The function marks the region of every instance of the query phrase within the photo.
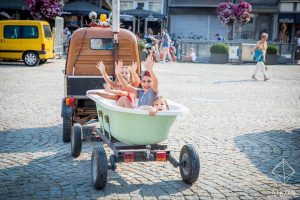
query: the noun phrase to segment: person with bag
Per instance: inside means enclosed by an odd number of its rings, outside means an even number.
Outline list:
[[[267,45],[268,34],[266,33],[262,33],[261,36],[261,40],[258,41],[255,48],[254,53],[252,51],[253,56],[253,60],[256,61],[257,61],[256,67],[253,74],[251,78],[255,80],[257,80],[257,78],[255,77],[259,69],[264,76],[264,81],[270,80],[267,78],[266,71],[266,67],[264,63],[265,61],[265,57],[266,53]]]

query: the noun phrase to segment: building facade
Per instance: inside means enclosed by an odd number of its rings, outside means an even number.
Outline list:
[[[175,34],[180,37],[185,38],[193,38],[205,40],[212,40],[216,39],[216,33],[226,38],[228,34],[228,30],[226,26],[223,25],[219,22],[216,10],[218,4],[225,1],[223,0],[169,0],[168,5],[169,9],[168,18],[168,24],[170,32]],[[247,2],[252,5],[252,13],[250,22],[245,25],[235,24],[234,27],[234,31],[233,40],[257,40],[262,32],[266,32],[269,33],[271,41],[277,39],[277,30],[278,24],[277,20],[278,16],[278,0],[248,0]],[[237,4],[237,0],[232,2]]]
[[[300,36],[297,35],[300,34],[300,1],[298,0],[281,0],[279,5],[278,24],[278,28],[277,26],[278,32],[278,39],[280,42],[287,43],[295,43],[296,38]]]
[[[148,32],[148,28],[151,28],[153,32],[155,35],[159,32],[161,31],[165,24],[165,20],[160,19],[152,17],[146,17],[138,19],[136,17],[130,16],[122,16],[121,14],[121,24],[122,22],[124,28],[127,28],[131,27],[131,30],[135,33],[139,32],[142,33],[146,33]],[[139,7],[140,6],[142,6],[142,9],[151,11],[156,12],[162,14],[166,16],[167,11],[167,7],[166,0],[120,0],[120,5],[121,11],[135,9]]]

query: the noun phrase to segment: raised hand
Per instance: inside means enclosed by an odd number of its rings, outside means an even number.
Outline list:
[[[104,84],[104,86],[105,92],[109,92],[107,93],[111,92],[111,86],[108,84]]]
[[[154,63],[153,59],[154,58],[150,55],[149,54],[145,62],[144,61],[144,65],[148,71],[151,71],[153,68]]]
[[[102,74],[105,70],[105,66],[103,62],[101,61],[100,60],[96,66],[96,68],[100,70],[100,71]]]
[[[115,73],[116,75],[121,74],[121,69],[122,71],[123,64],[122,60],[117,61],[119,62],[115,62]]]
[[[137,68],[137,63],[133,61],[131,66],[129,68],[130,72],[136,72]]]

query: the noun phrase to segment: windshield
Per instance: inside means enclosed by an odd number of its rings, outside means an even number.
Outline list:
[[[49,25],[43,25],[44,32],[44,36],[47,38],[51,38],[52,37],[51,30]]]

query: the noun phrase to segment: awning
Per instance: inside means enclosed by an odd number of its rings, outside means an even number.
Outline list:
[[[142,3],[138,3],[138,7],[135,9],[125,10],[121,11],[121,14],[130,15],[137,17],[143,17],[147,18],[145,17],[156,18],[161,18],[161,19],[165,17],[163,14],[156,12],[148,10],[144,10],[143,8],[143,4]]]
[[[26,6],[25,1],[26,0],[12,0],[4,1],[6,0],[1,0],[0,3],[0,10],[5,9],[23,10],[24,10]]]
[[[73,14],[83,15],[87,15],[92,11],[96,12],[98,14],[106,14],[110,13],[110,12],[106,10],[96,6],[90,3],[86,2],[75,2],[67,4],[63,7],[63,12],[67,12]]]
[[[300,13],[295,13],[295,23],[300,23]]]
[[[279,23],[295,23],[295,15],[296,17],[295,13],[279,13],[278,20]]]

